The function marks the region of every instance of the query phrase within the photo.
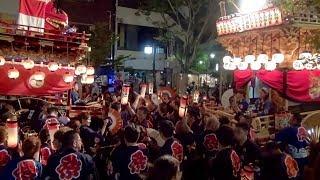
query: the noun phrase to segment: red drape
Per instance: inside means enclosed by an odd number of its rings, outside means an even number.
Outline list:
[[[313,71],[309,71],[305,70],[303,71],[287,71],[287,86],[285,94],[287,96],[291,99],[301,102],[320,102],[320,70]],[[279,92],[283,92],[284,84],[284,72],[278,71],[279,70],[271,71],[261,70],[256,72],[256,77],[260,79],[263,83],[276,90]],[[238,89],[246,85],[254,75],[250,69],[245,71],[234,71],[234,79],[237,89]]]
[[[33,69],[29,70],[24,69],[24,67],[20,65],[14,65],[14,66],[20,73],[19,79],[10,79],[7,74],[9,69],[13,67],[13,65],[6,64],[0,68],[0,94],[5,95],[47,95],[54,94],[66,91],[72,88],[73,83],[69,84],[65,83],[63,79],[63,75],[68,71],[64,69],[57,70],[56,72],[51,72],[45,67],[34,67]],[[35,72],[40,70],[46,74],[43,87],[37,88],[33,88],[29,82],[30,78]],[[74,75],[74,71],[68,70]]]

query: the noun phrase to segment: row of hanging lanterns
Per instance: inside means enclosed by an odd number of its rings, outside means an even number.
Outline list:
[[[269,71],[273,71],[277,68],[277,64],[279,64],[283,62],[285,58],[283,54],[279,53],[277,53],[273,54],[271,59],[270,60],[268,55],[264,53],[263,53],[256,56],[251,54],[244,57],[245,58],[237,57],[225,56],[223,59],[223,65],[224,69],[229,70],[237,70],[235,69],[242,70],[246,70],[250,67],[251,70],[259,70],[264,66],[265,69]]]
[[[81,76],[81,83],[86,84],[90,84],[94,83],[94,77],[95,71],[94,67],[91,66],[87,67],[84,65],[80,65],[75,68],[75,75],[80,76]],[[11,64],[21,64],[26,70],[30,70],[34,68],[36,65],[33,60],[29,59],[24,60],[20,62],[15,62],[13,61],[9,63]],[[20,74],[20,73],[16,68],[12,67],[12,68],[8,70],[8,77],[11,79],[15,79],[19,78]],[[54,72],[62,68],[62,66],[55,62],[50,62],[47,66],[47,67],[50,72]],[[33,75],[34,79],[38,81],[43,81],[45,78],[45,73],[40,71],[36,71]],[[63,75],[63,79],[65,83],[70,83],[74,81],[74,75],[73,75],[69,72],[68,72]],[[6,61],[4,57],[0,55],[0,66],[1,66],[5,65]],[[46,66],[41,63],[41,67]],[[68,69],[70,69],[70,66],[68,66]]]
[[[294,61],[293,62],[292,66],[294,70],[305,70],[303,69],[310,70],[316,70],[316,69],[320,70],[320,55],[318,54],[313,54],[310,52],[306,52],[308,51],[304,52],[299,55],[299,59]]]

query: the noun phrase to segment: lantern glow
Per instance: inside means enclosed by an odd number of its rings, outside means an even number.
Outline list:
[[[240,62],[239,66],[238,64],[238,69],[241,70],[246,70],[247,69],[249,65],[248,62]]]
[[[73,82],[74,78],[74,76],[69,73],[65,73],[67,74],[64,74],[63,79],[65,83],[69,83]]]
[[[293,69],[298,70],[303,70],[304,68],[303,61],[299,60],[295,60],[293,63]]]
[[[141,89],[140,93],[141,97],[145,98],[146,91],[147,87],[147,84],[143,84],[141,85]]]
[[[279,64],[283,62],[285,58],[283,54],[279,53],[275,53],[277,54],[273,54],[272,59],[272,61]]]
[[[0,66],[3,66],[5,63],[5,58],[2,56],[0,56]]]
[[[54,72],[58,70],[59,68],[59,67],[58,63],[54,62],[50,62],[48,65],[48,70],[52,72]]]
[[[11,79],[15,79],[19,78],[20,73],[19,72],[17,69],[13,68],[11,69],[9,69],[8,72],[8,77]]]
[[[33,68],[35,64],[34,61],[28,58],[27,60],[22,61],[22,64],[25,69],[29,70]]]
[[[95,70],[94,67],[91,66],[87,68],[86,74],[89,75],[94,75],[95,74]]]
[[[272,71],[276,69],[277,65],[275,62],[271,61],[267,62],[265,65],[265,69],[268,71]]]
[[[80,75],[85,74],[87,70],[86,66],[82,65],[80,65],[76,67],[75,72],[76,75]]]
[[[188,98],[184,96],[180,98],[180,104],[179,111],[179,115],[181,118],[185,117],[185,116],[187,112],[187,106]]]
[[[34,79],[38,81],[43,81],[45,78],[45,73],[38,71],[34,74]]]
[[[232,57],[230,56],[225,56],[223,59],[223,63],[230,63],[232,61]]]
[[[269,58],[267,54],[263,53],[259,55],[257,59],[258,62],[262,64],[264,64],[268,62],[268,58]]]
[[[125,84],[122,88],[121,100],[121,104],[124,105],[128,104],[130,90],[130,86],[126,85]]]
[[[249,55],[245,56],[245,62],[249,63],[253,63],[255,60],[257,58],[253,55]]]
[[[8,134],[8,138],[7,143],[8,147],[13,148],[15,148],[17,146],[18,142],[18,122],[13,120],[8,119],[6,123],[6,126]]]
[[[257,62],[259,61],[253,61],[255,62],[251,63],[251,69],[254,70],[260,70],[261,68],[261,63]]]
[[[299,59],[312,59],[312,53],[307,51],[304,51],[306,52],[302,52],[299,56]]]

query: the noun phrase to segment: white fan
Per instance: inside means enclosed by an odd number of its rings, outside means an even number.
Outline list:
[[[229,99],[234,95],[233,89],[228,89],[230,90],[225,91],[222,96],[221,99],[221,103],[224,108],[226,108],[230,107]]]

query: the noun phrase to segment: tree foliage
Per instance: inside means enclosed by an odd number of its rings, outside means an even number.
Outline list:
[[[219,15],[219,9],[218,0],[140,0],[142,5],[140,13],[146,14],[151,22],[163,30],[161,36],[157,38],[166,42],[178,42],[175,48],[174,53],[175,58],[180,64],[184,73],[188,73],[192,66],[197,59],[197,53],[209,46],[211,42],[213,42],[216,37],[215,21]],[[151,12],[158,12],[162,19],[156,21],[152,19]]]

